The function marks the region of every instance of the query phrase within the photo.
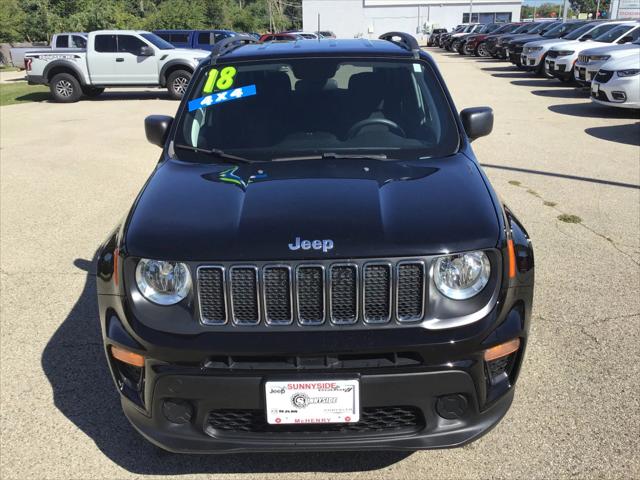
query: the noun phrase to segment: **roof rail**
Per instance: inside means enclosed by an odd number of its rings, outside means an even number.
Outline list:
[[[413,52],[415,58],[419,57],[420,48],[416,39],[411,35],[407,33],[393,31],[395,32],[388,32],[380,36],[379,39],[389,41],[398,45],[404,48]]]
[[[210,63],[214,65],[219,57],[224,55],[242,46],[249,44],[256,44],[261,42],[250,35],[236,35],[234,36],[228,37],[214,44],[211,54],[211,59]]]

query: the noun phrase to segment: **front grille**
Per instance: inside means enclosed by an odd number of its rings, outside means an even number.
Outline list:
[[[551,59],[559,57],[558,56],[558,52],[552,50],[547,53],[547,58],[551,58]]]
[[[519,54],[522,53],[523,49],[523,45],[517,45],[513,47],[515,53]]]
[[[613,71],[601,70],[599,70],[594,79],[595,80],[600,83],[607,83],[612,77],[614,73]]]
[[[424,429],[425,423],[424,417],[419,408],[408,406],[392,406],[390,407],[370,407],[362,409],[359,422],[355,423],[332,424],[274,425],[268,424],[263,410],[247,409],[238,409],[214,410],[209,413],[205,427],[205,431],[208,435],[219,437],[227,435],[259,434],[268,435],[306,436],[318,434],[356,435],[379,434],[396,434],[414,432]]]
[[[589,61],[589,57],[588,55],[584,55],[580,54],[579,56],[578,54],[578,62],[583,63],[588,63]]]
[[[290,265],[265,265],[261,267],[251,265],[223,266],[199,266],[197,276],[198,298],[201,322],[206,325],[222,325],[229,323],[242,326],[269,325],[289,325],[296,323],[302,326],[317,326],[329,323],[336,325],[387,324],[395,320],[401,323],[421,321],[425,315],[426,289],[426,265],[423,259],[397,261],[364,261],[349,263],[330,263]]]

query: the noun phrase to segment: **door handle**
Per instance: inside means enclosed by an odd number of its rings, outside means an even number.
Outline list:
[[[124,58],[116,58],[116,62],[124,62]]]

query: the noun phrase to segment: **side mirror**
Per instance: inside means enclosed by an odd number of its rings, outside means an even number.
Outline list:
[[[152,144],[163,147],[169,130],[173,121],[173,117],[164,115],[150,115],[145,118],[145,132],[147,140]]]
[[[633,41],[633,37],[631,36],[626,36],[622,38],[616,43],[621,44],[627,43]]]
[[[155,53],[154,49],[149,46],[143,46],[140,48],[139,55],[140,56],[144,56],[146,57],[153,56],[156,54]]]
[[[592,36],[591,34],[585,34],[578,40],[582,42],[588,40],[589,40],[593,37]]]
[[[489,107],[473,107],[465,109],[460,112],[460,117],[467,135],[471,141],[491,133],[493,128],[494,119],[493,114],[493,110]]]

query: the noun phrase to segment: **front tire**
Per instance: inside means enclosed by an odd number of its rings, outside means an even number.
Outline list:
[[[169,75],[167,82],[167,87],[169,94],[172,99],[179,100],[183,97],[186,92],[189,83],[192,76],[191,72],[184,70],[176,70]]]
[[[59,103],[73,103],[78,101],[82,95],[82,91],[80,83],[73,75],[66,73],[61,73],[54,76],[50,83],[50,90],[53,101]]]

